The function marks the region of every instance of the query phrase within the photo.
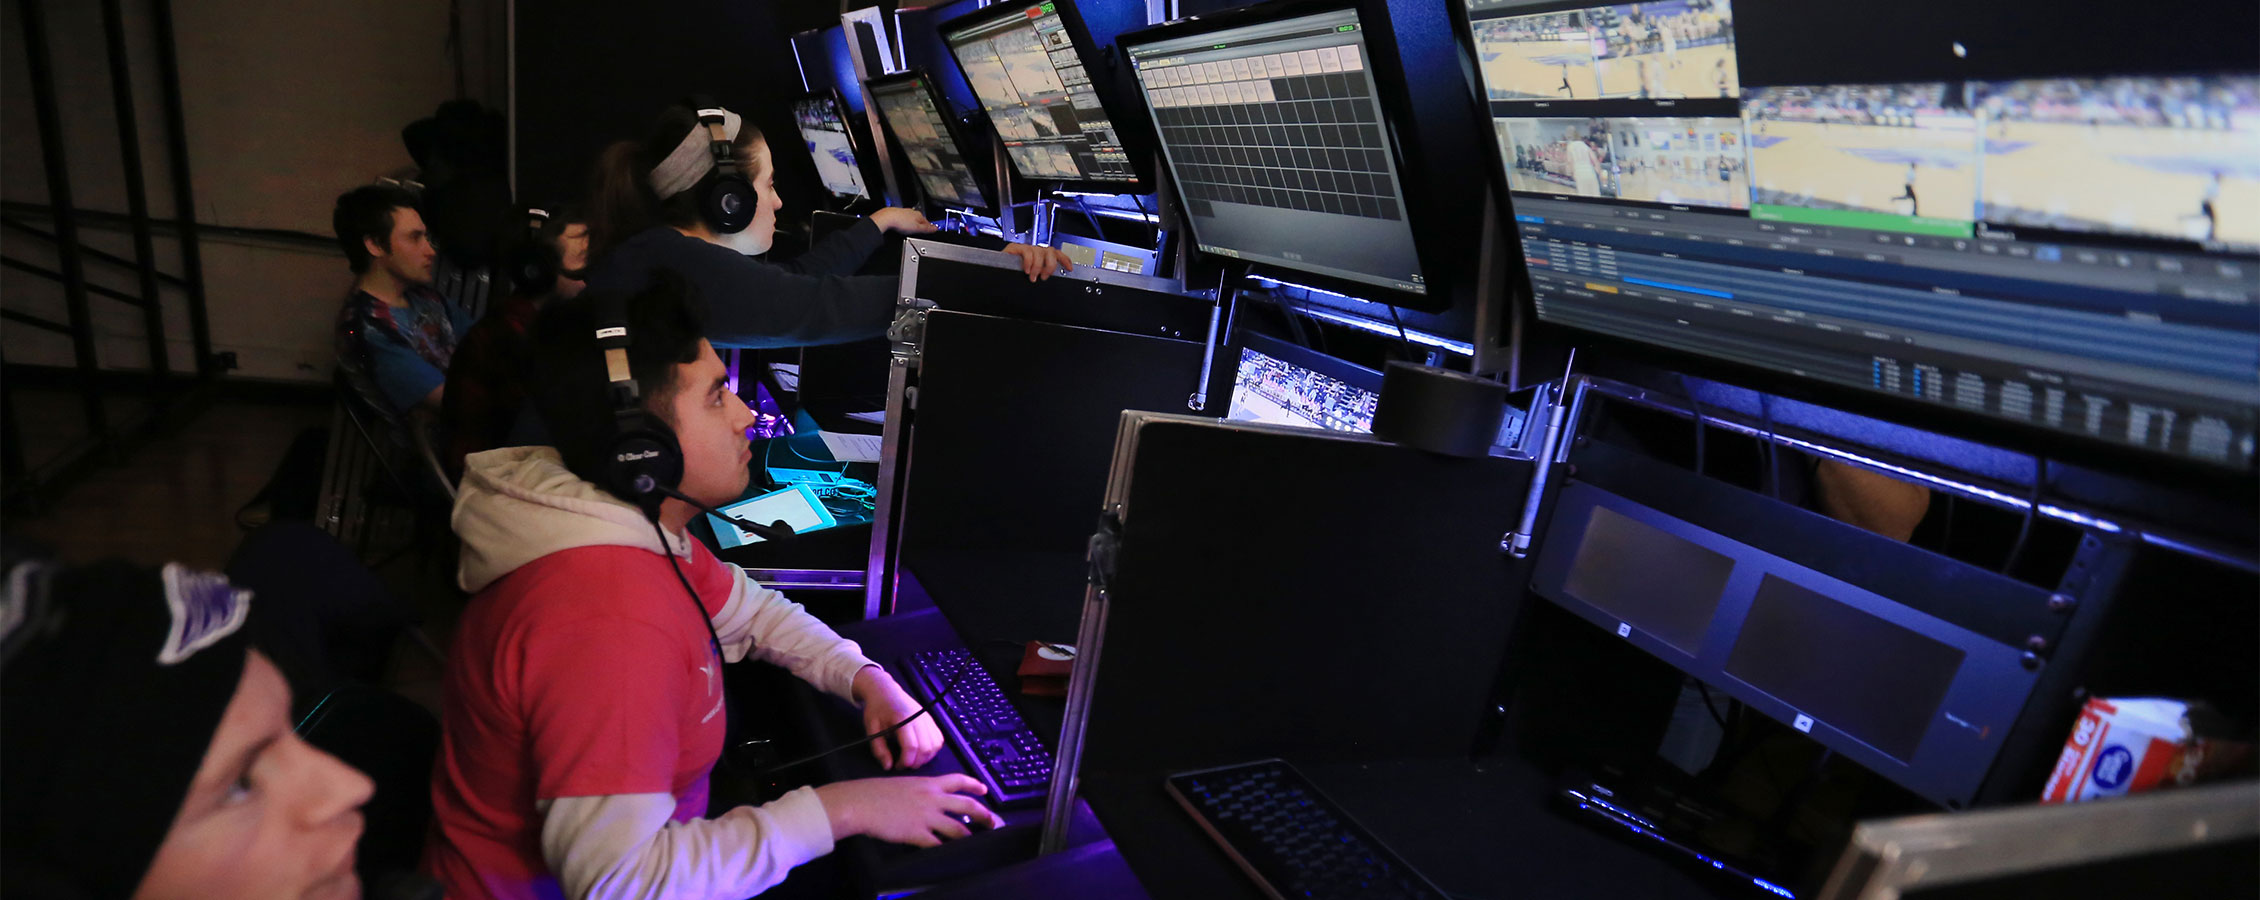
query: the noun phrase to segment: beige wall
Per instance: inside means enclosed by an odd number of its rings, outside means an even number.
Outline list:
[[[401,128],[456,94],[456,71],[447,47],[449,0],[177,0],[173,3],[188,146],[199,221],[207,224],[292,230],[328,237],[330,208],[337,194],[378,174],[411,165],[398,136]],[[329,378],[331,320],[350,278],[336,250],[206,235],[202,245],[213,350],[237,352],[241,377],[318,381]],[[125,212],[120,157],[98,3],[47,0],[49,26],[74,199],[81,208]],[[47,192],[25,63],[19,11],[10,0],[0,23],[0,195],[11,201],[46,203]],[[152,215],[169,219],[173,210],[154,45],[143,0],[125,0],[143,158]],[[501,108],[500,0],[461,3],[470,44],[465,84],[472,95]],[[140,310],[96,296],[90,300],[106,368],[147,368]],[[49,281],[7,270],[0,273],[0,306],[60,321],[65,318],[60,288]],[[71,364],[68,337],[0,322],[0,345],[10,363]],[[188,368],[189,335],[181,292],[168,288],[164,302],[173,369]],[[55,255],[40,241],[0,231],[0,253],[52,268]],[[137,294],[131,271],[96,263],[88,266],[89,281]],[[86,243],[130,257],[128,233],[85,228]],[[178,246],[160,237],[156,250],[161,271],[180,273]]]

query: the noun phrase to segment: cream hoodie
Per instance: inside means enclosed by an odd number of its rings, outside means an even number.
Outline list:
[[[791,868],[834,849],[828,816],[814,790],[804,787],[760,807],[741,806],[715,819],[670,822],[678,801],[666,793],[540,799],[543,856],[567,897],[600,900],[748,897],[782,881]],[[565,469],[555,449],[518,446],[468,455],[451,525],[463,542],[458,584],[474,593],[529,562],[559,551],[585,546],[620,545],[688,557],[691,545],[686,534],[668,534],[666,547],[640,511]],[[872,663],[858,648],[780,594],[759,585],[732,564],[735,577],[730,598],[713,620],[728,662],[748,656],[784,667],[822,690],[851,700],[855,674]]]

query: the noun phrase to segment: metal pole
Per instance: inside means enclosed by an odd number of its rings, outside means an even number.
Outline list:
[[[103,0],[104,29],[132,235],[139,290],[144,300],[143,319],[153,380],[161,384],[169,369],[162,304],[156,269],[138,133],[137,110],[133,95],[120,0]]]
[[[170,174],[174,190],[174,206],[182,257],[182,279],[185,283],[195,369],[201,378],[218,375],[213,358],[193,187],[186,138],[174,26],[170,0],[150,0],[164,106]]]
[[[71,194],[44,13],[44,0],[21,0],[19,7],[50,203],[54,212],[58,256],[80,382],[79,391],[90,438],[106,444],[112,436],[99,389],[98,364],[76,225],[76,212]]]

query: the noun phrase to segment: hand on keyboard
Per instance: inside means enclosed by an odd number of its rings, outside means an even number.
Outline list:
[[[922,705],[905,692],[881,666],[867,666],[858,672],[854,682],[854,693],[863,710],[863,722],[867,733],[875,734],[904,722],[919,711]],[[930,762],[943,746],[944,740],[934,717],[930,713],[904,724],[893,734],[872,739],[872,753],[883,769],[914,770]]]

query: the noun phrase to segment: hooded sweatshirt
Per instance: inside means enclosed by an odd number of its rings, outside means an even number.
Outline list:
[[[445,679],[442,749],[433,776],[434,823],[424,865],[453,898],[739,898],[758,893],[833,847],[828,815],[813,789],[803,787],[760,807],[743,806],[708,820],[708,776],[721,751],[724,727],[720,666],[703,618],[710,619],[728,662],[751,656],[786,668],[821,689],[846,698],[867,657],[816,619],[679,533],[664,537],[637,509],[568,471],[550,447],[516,447],[469,455],[452,523],[463,544],[459,584],[475,595],[460,625]]]

